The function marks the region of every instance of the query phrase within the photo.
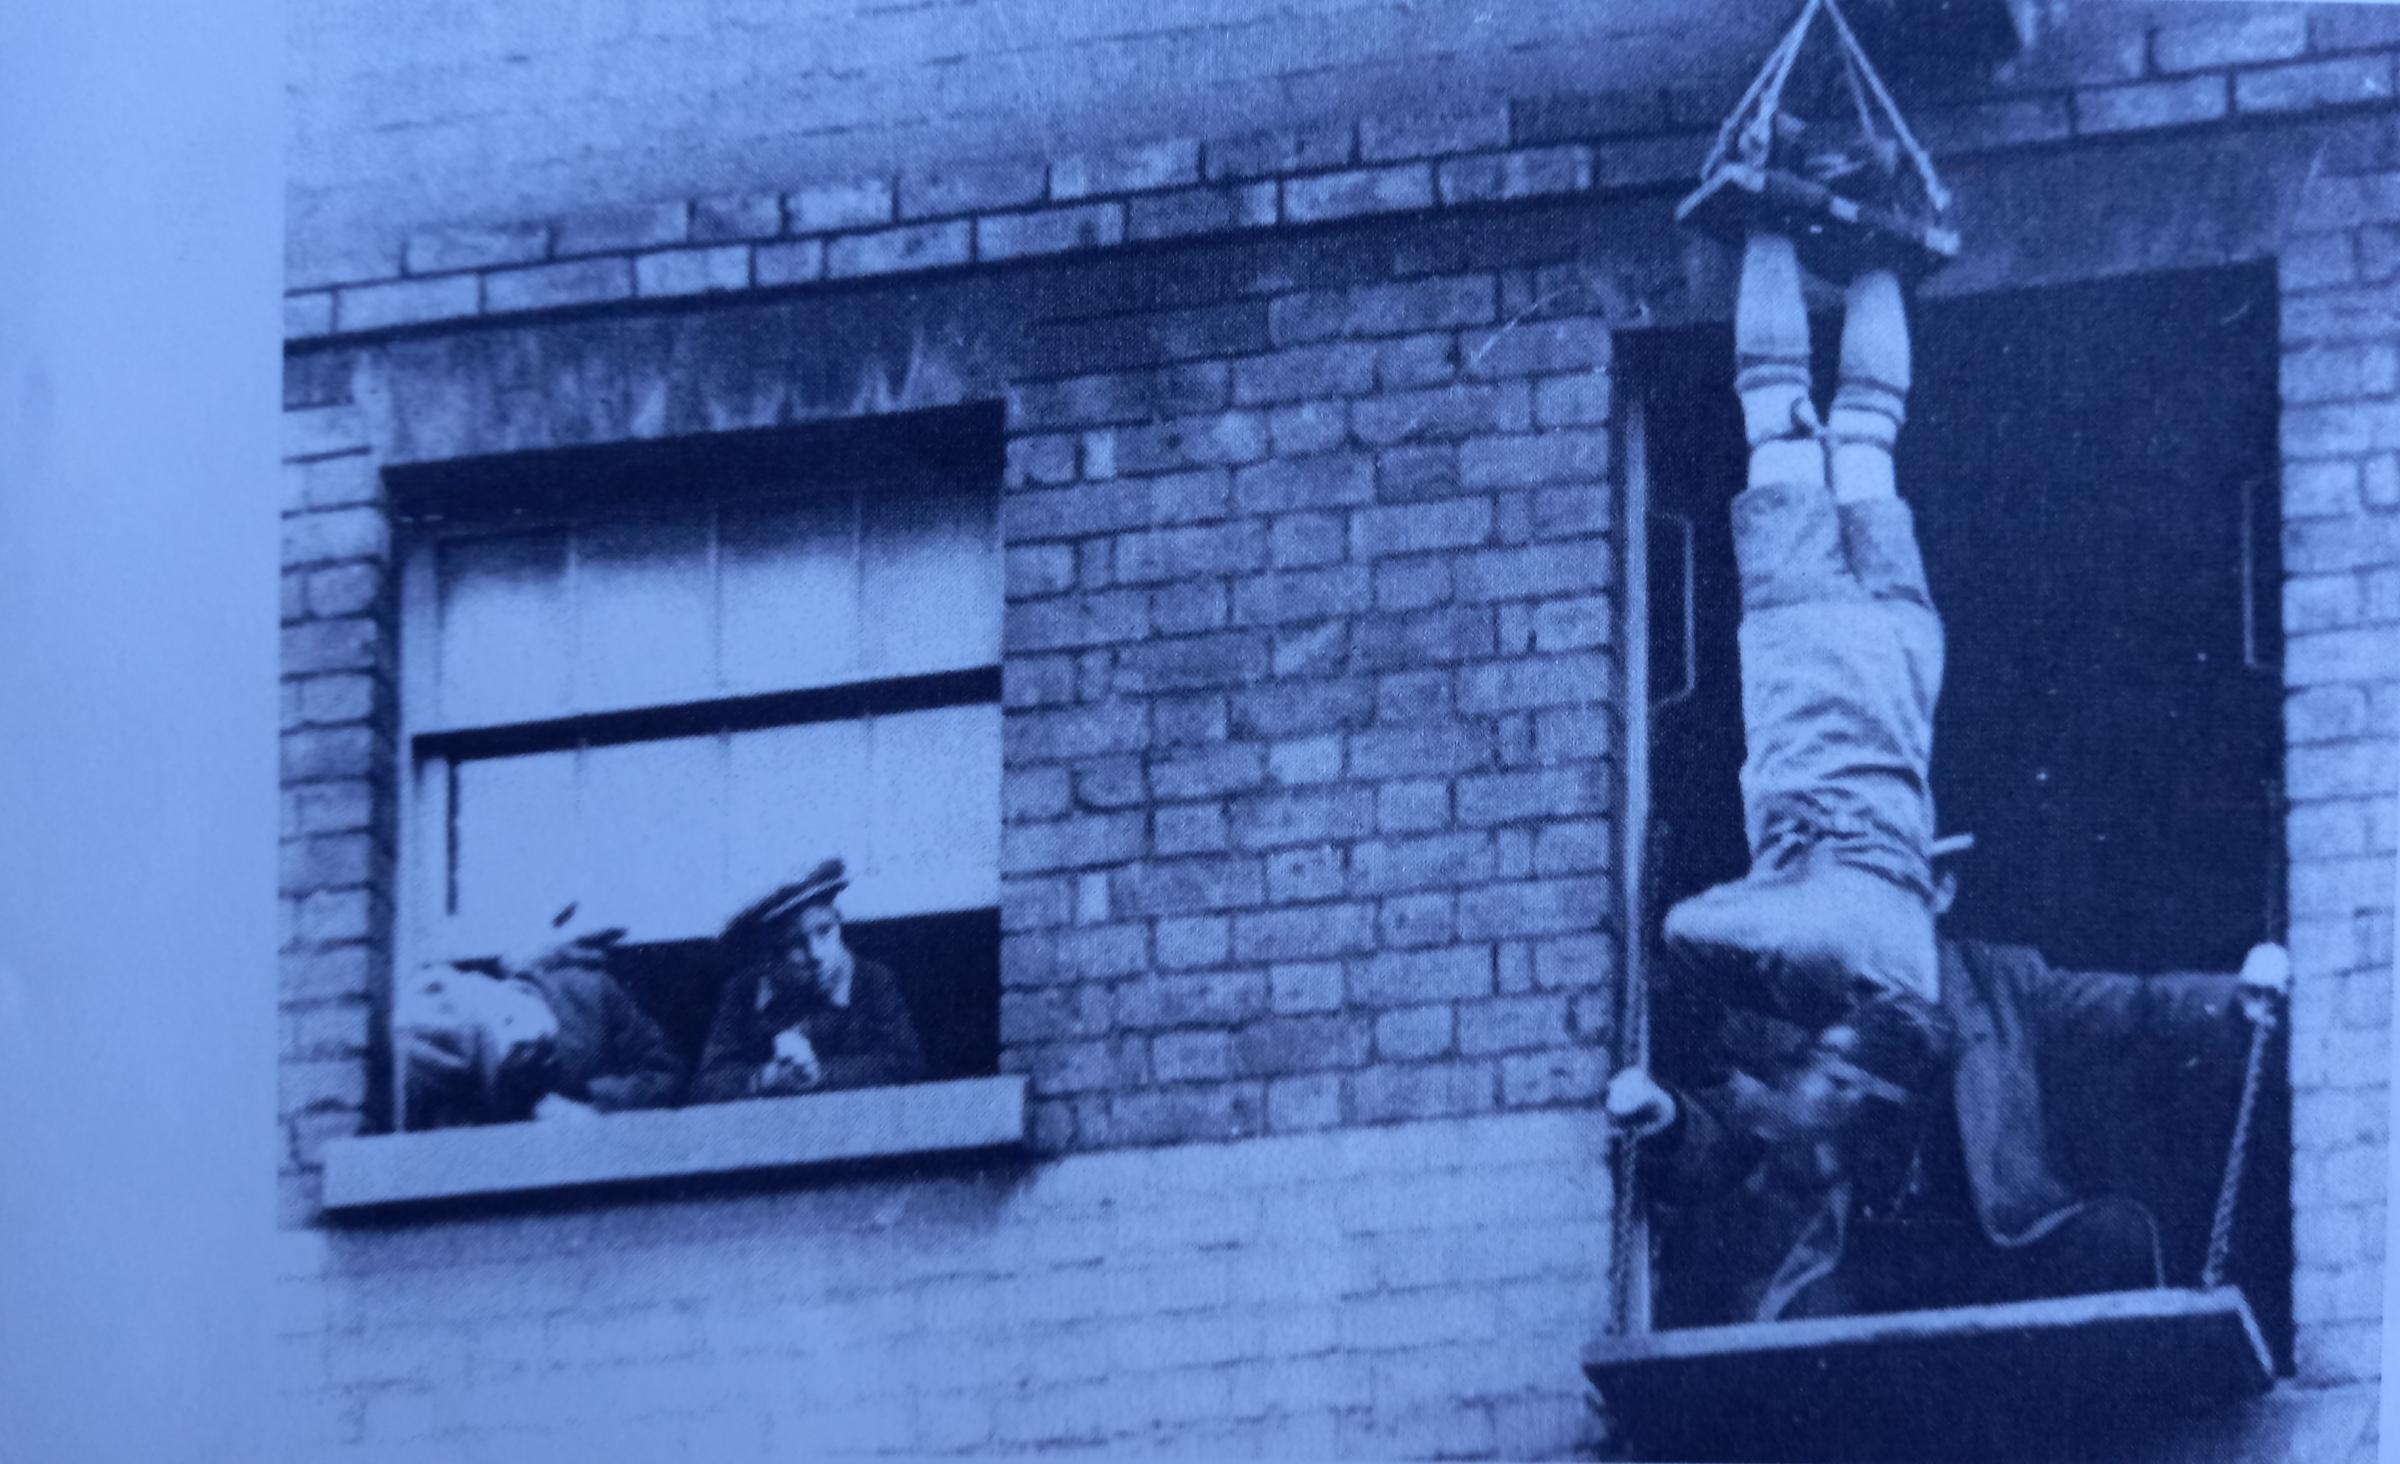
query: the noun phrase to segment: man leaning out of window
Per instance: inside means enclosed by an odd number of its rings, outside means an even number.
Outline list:
[[[891,971],[853,954],[846,943],[836,899],[850,882],[840,859],[827,859],[797,883],[784,886],[729,921],[722,940],[730,968],[690,1097],[696,1103],[916,1082],[925,1078],[925,1064],[915,1027]]]
[[[395,1025],[403,1062],[405,1128],[585,1117],[596,1113],[665,1106],[675,1099],[684,1067],[658,1027],[609,972],[609,956],[625,930],[574,925],[577,905],[569,904],[531,950],[427,971],[400,994]]]

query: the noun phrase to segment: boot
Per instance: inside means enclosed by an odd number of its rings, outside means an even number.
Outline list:
[[[1806,1028],[1819,1029],[1844,1018],[1861,1001],[1902,994],[1930,1003],[1938,999],[1938,965],[1931,908],[1925,896],[1879,875],[1842,861],[1835,846],[1822,843],[1804,847],[1786,862],[1757,861],[1749,875],[1717,886],[1674,905],[1664,921],[1663,939],[1687,970],[1707,974],[1722,1001],[1759,1008]]]

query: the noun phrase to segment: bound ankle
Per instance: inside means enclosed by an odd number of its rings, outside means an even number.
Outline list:
[[[1836,399],[1829,424],[1831,479],[1835,499],[1844,503],[1897,495],[1892,453],[1902,419],[1901,397],[1881,388],[1862,389],[1847,383]]]
[[[1815,436],[1819,425],[1815,408],[1809,393],[1810,384],[1803,364],[1783,361],[1767,361],[1744,365],[1734,383],[1743,408],[1746,439],[1754,449],[1769,442]]]

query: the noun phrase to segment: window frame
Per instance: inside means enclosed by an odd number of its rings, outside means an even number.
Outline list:
[[[1648,834],[1659,809],[1651,761],[1656,716],[1690,697],[1696,689],[1691,598],[1694,546],[1689,520],[1653,502],[1651,419],[1668,381],[1654,349],[1661,340],[1704,324],[1686,321],[1635,333],[1615,358],[1621,430],[1617,434],[1618,529],[1624,630],[1620,668],[1626,778],[1619,846],[1620,897],[1630,935],[1621,951],[1627,983],[1615,1036],[1612,1066],[1647,1066],[1650,1034],[1644,940],[1668,905],[1654,880],[1659,857]],[[2243,673],[2280,682],[2279,655],[2262,654],[2260,621],[2287,569],[2264,573],[2257,556],[2282,523],[2275,511],[2272,480],[2244,479],[2239,485],[2240,555],[2223,578],[2239,586],[2242,635],[2238,663]],[[1654,1327],[1659,1273],[1648,1206],[1637,1185],[1620,1183],[1611,1236],[1620,1264],[1609,1331],[1619,1337],[1664,1336],[1708,1327]],[[1928,300],[1930,308],[1983,307],[1995,296],[2052,295],[2082,290],[2162,288],[2179,275],[2205,276],[2206,287],[2243,290],[2259,298],[2273,298],[2273,275],[2239,262],[2138,272],[2115,278],[2009,285]],[[2298,1271],[2259,1279],[2273,1291],[2254,1291],[2244,1302],[2260,1314],[2246,1324],[2267,1334],[2275,1367],[2290,1373],[2295,1332],[2290,1312]],[[2286,832],[2279,826],[2269,836],[2268,852],[2280,865],[2268,891],[2270,912],[2288,888]],[[2262,1098],[2289,1102],[2291,1072],[2271,1057]],[[2280,1222],[2284,1260],[2301,1210],[2286,1181],[2280,1192],[2291,1207]],[[1661,564],[1683,559],[1682,584],[1658,583],[1652,572],[1654,553]],[[2244,1190],[2244,1205],[2262,1190],[2255,1152]],[[1677,622],[1678,634],[1654,649],[1653,624]],[[2285,1112],[2275,1128],[2288,1144],[2290,1116]],[[1753,1324],[1764,1329],[1793,1326],[1794,1319]],[[2107,969],[2156,970],[2147,965]]]
[[[1005,603],[998,414],[956,409],[910,417],[943,417],[988,439],[989,455],[909,450],[900,422],[847,422],[722,434],[686,442],[604,444],[412,467],[394,498],[395,624],[397,635],[396,827],[394,973],[472,954],[441,938],[455,884],[457,770],[471,758],[638,743],[965,707],[1002,708],[1002,654],[998,627]],[[709,567],[719,563],[726,504],[787,502],[817,492],[848,494],[854,506],[853,532],[863,536],[867,495],[934,485],[964,488],[988,497],[993,633],[989,660],[948,668],[482,723],[437,716],[440,641],[442,545],[477,535],[573,530],[614,517],[636,517],[675,494],[687,494],[709,506]],[[1009,1145],[1024,1139],[1023,1081],[979,1075],[894,1088],[976,1091],[981,1112],[950,1135],[913,1133],[905,1110],[871,1121],[864,1131],[891,1134],[890,1154],[990,1147],[999,1129]],[[401,1121],[402,1060],[396,1044],[386,1042],[393,1127],[349,1144],[458,1137],[451,1159],[472,1176],[504,1159],[510,1145],[472,1139],[492,1129],[407,1131]],[[991,899],[986,903],[852,916],[872,921],[998,910],[1002,768],[993,767]],[[704,1166],[696,1173],[801,1166],[859,1157],[797,1143],[790,1151]],[[548,486],[572,458],[598,462],[610,489],[571,504]],[[662,462],[674,468],[673,488],[626,492],[623,481]],[[553,1189],[559,1180],[477,1179],[478,1190]],[[696,1117],[694,1132],[669,1143],[717,1147],[706,1135],[722,1125]],[[677,1105],[640,1116],[704,1115],[713,1105]],[[444,512],[444,504],[478,497],[472,513]],[[825,471],[810,472],[810,447],[825,448]],[[785,1103],[852,1095],[845,1093],[762,1101]],[[378,1019],[388,1027],[392,1013],[388,995]],[[528,510],[528,497],[547,499],[548,506]],[[868,550],[861,536],[857,562],[864,567]]]

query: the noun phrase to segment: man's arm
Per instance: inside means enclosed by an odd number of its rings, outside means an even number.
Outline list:
[[[727,977],[720,995],[716,1014],[691,1086],[689,1101],[696,1103],[726,1102],[752,1096],[753,1081],[761,1065],[750,1049],[751,1005],[755,999],[756,978],[748,968],[737,968]]]
[[[2240,974],[2172,973],[2147,976],[2059,970],[2028,956],[2017,978],[2042,1042],[2074,1048],[2084,1062],[2107,1063],[2162,1056],[2201,1056],[2217,1051],[2236,1053],[2248,1040],[2252,1021],[2270,1016],[2288,988],[2288,958],[2279,945],[2253,947]]]
[[[666,1037],[634,998],[612,980],[605,994],[607,1025],[607,1070],[587,1082],[589,1101],[598,1109],[609,1111],[664,1107],[672,1103],[683,1082],[683,1066]]]
[[[904,1000],[888,972],[860,960],[854,982],[855,1016],[861,1039],[859,1051],[837,1055],[821,1055],[822,1075],[819,1086],[826,1088],[849,1088],[892,1085],[922,1081],[926,1069],[921,1046]]]
[[[1626,1069],[1611,1080],[1605,1099],[1611,1120],[1640,1143],[1641,1172],[1659,1202],[1676,1206],[1704,1200],[1729,1192],[1759,1165],[1765,1146],[1733,1118],[1739,1103],[1731,1082],[1707,1088],[1684,1090],[1665,1088],[1640,1069]]]

